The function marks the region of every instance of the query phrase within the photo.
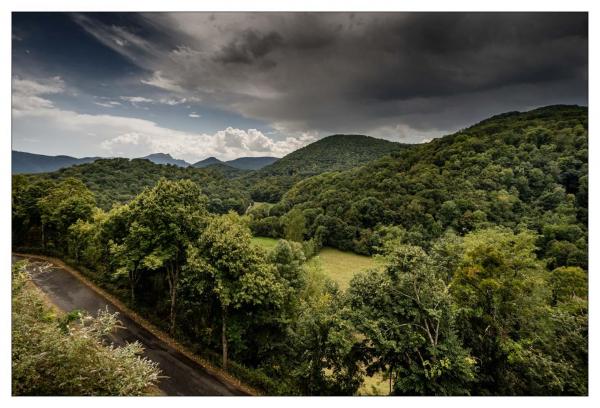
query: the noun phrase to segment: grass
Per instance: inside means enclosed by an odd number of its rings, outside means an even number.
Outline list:
[[[357,394],[363,396],[374,395],[381,396],[385,395],[389,395],[389,382],[383,378],[382,373],[377,373],[370,377],[365,377],[363,383],[359,389]]]
[[[353,253],[341,251],[333,248],[323,248],[318,255],[313,258],[309,261],[313,264],[320,264],[327,276],[328,276],[339,284],[341,289],[346,289],[352,277],[358,272],[379,267],[374,258]],[[253,242],[267,250],[274,248],[278,239],[262,237],[254,237]]]
[[[321,266],[326,274],[328,276],[339,284],[341,289],[345,289],[349,286],[349,282],[356,273],[378,267],[378,265],[374,258],[353,253],[341,251],[333,248],[323,248],[318,255],[311,259],[310,262],[318,262]]]
[[[253,243],[263,248],[268,251],[272,249],[276,246],[278,240],[273,238],[263,237],[253,237],[252,240]]]

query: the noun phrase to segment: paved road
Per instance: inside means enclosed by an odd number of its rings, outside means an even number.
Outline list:
[[[112,336],[115,344],[120,345],[130,342],[139,341],[145,349],[144,354],[149,359],[158,363],[163,375],[168,377],[160,380],[158,387],[168,395],[184,395],[188,396],[209,395],[246,395],[244,392],[212,375],[204,368],[162,341],[151,333],[123,314],[119,313],[119,319],[124,327],[116,331]],[[52,302],[63,310],[68,311],[75,309],[85,310],[93,315],[107,307],[111,313],[118,312],[116,308],[65,270],[54,265],[50,268],[40,268],[41,265],[47,263],[30,260],[28,269],[35,284],[46,293]],[[24,259],[13,255],[13,262]]]

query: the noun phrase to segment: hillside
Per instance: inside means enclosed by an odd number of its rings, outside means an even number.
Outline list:
[[[50,172],[77,164],[89,163],[95,161],[99,157],[92,157],[78,158],[62,155],[56,156],[52,156],[23,152],[12,150],[12,174],[22,174],[35,173]]]
[[[249,170],[257,170],[276,162],[280,159],[276,157],[264,156],[266,157],[241,157],[236,159],[230,160],[225,162],[227,165],[238,169]]]
[[[262,175],[314,175],[329,171],[336,171],[345,170],[364,163],[399,149],[402,145],[397,143],[362,135],[332,135],[319,140],[295,151],[261,170]]]
[[[362,135],[332,135],[308,145],[289,154],[270,165],[247,177],[252,186],[252,197],[257,201],[275,202],[296,182],[308,177],[326,172],[346,170],[366,163],[389,153],[403,149],[406,145]]]
[[[264,232],[266,225],[277,225],[274,214],[282,222],[301,212],[305,238],[314,238],[322,245],[367,254],[371,253],[381,237],[380,225],[393,225],[405,230],[408,241],[425,246],[449,228],[462,235],[487,226],[505,226],[516,231],[525,227],[541,234],[538,243],[540,252],[550,266],[587,266],[587,183],[588,161],[587,108],[572,106],[552,106],[523,113],[513,113],[496,116],[456,133],[410,149],[404,149],[360,167],[337,173],[328,173],[312,177],[295,184],[269,212],[270,217],[255,221],[253,229]]]
[[[220,213],[232,210],[244,212],[249,203],[249,197],[236,182],[227,180],[228,176],[222,169],[197,169],[190,167],[183,167],[159,165],[145,159],[130,159],[119,158],[115,159],[99,159],[94,162],[62,169],[56,172],[44,173],[29,177],[36,179],[48,179],[58,181],[71,177],[79,179],[94,193],[98,206],[106,210],[116,203],[125,203],[148,187],[152,187],[163,177],[169,180],[191,179],[199,184],[205,194],[209,195],[209,205],[212,211]],[[230,168],[229,172],[239,173],[242,171]]]
[[[220,162],[222,163],[217,163],[209,165],[202,168],[204,169],[220,173],[224,177],[228,179],[233,179],[238,178],[250,172],[250,170],[239,169],[224,163],[225,162]]]

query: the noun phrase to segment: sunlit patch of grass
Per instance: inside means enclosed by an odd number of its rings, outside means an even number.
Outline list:
[[[337,282],[341,289],[346,289],[349,285],[350,281],[355,274],[370,269],[377,268],[381,265],[372,257],[342,251],[332,248],[323,248],[317,255],[308,261],[311,266],[319,266],[329,278]],[[254,244],[259,246],[268,251],[272,250],[276,245],[278,240],[273,238],[263,237],[253,237],[252,240]]]
[[[341,289],[346,289],[350,281],[355,274],[362,271],[379,267],[379,263],[372,257],[360,255],[350,252],[346,252],[331,248],[323,248],[318,255],[308,262],[318,262],[323,269],[326,275],[338,283]]]
[[[389,395],[389,382],[385,379],[383,377],[381,373],[377,373],[370,377],[365,377],[362,385],[358,391],[358,395]]]
[[[254,237],[253,236],[252,241],[254,244],[259,246],[268,251],[272,249],[276,246],[278,240],[274,238],[264,237]]]

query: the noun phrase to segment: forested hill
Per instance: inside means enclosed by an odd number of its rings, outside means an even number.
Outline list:
[[[258,170],[275,162],[280,159],[276,157],[267,156],[262,157],[242,157],[231,160],[224,162],[227,165],[238,169],[247,170]]]
[[[97,205],[105,210],[109,209],[115,204],[121,204],[127,202],[148,187],[152,187],[163,177],[170,180],[190,179],[199,184],[202,190],[209,198],[209,208],[214,212],[220,213],[232,210],[243,213],[250,203],[249,196],[238,182],[228,179],[235,175],[243,174],[244,171],[223,166],[226,169],[209,167],[202,169],[156,164],[146,159],[133,159],[117,158],[115,159],[99,159],[92,163],[74,166],[50,173],[22,177],[29,177],[59,181],[72,177],[82,180],[87,187],[94,193]]]
[[[385,140],[362,135],[342,135],[338,134],[326,137],[316,142],[310,144],[291,153],[274,163],[262,169],[260,173],[264,175],[313,175],[328,171],[334,171],[345,170],[367,162],[398,149],[403,145]]]
[[[340,171],[350,169],[395,151],[402,149],[406,145],[362,135],[343,135],[339,134],[326,137],[297,150],[285,156],[274,163],[261,169],[248,177],[253,185],[252,196],[256,201],[265,201],[274,202],[280,199],[281,195],[296,182],[310,176],[332,171]]]
[[[423,246],[450,228],[462,235],[474,230],[491,226],[506,226],[516,231],[526,228],[541,234],[538,245],[543,256],[552,267],[564,265],[587,266],[587,208],[588,162],[587,108],[574,106],[552,106],[523,113],[512,113],[496,116],[457,133],[428,143],[401,150],[365,165],[343,172],[321,174],[295,184],[262,220],[255,219],[256,230],[265,231],[265,225],[275,225],[273,217],[285,214],[280,220],[296,219],[302,226],[305,239],[314,238],[319,244],[371,254],[379,241],[383,226],[396,225],[406,230],[407,239]]]

